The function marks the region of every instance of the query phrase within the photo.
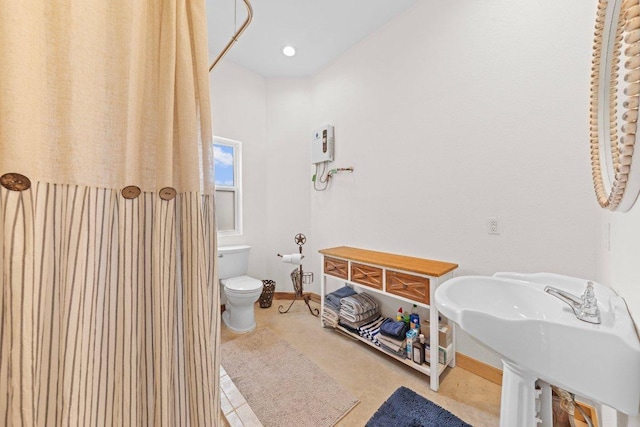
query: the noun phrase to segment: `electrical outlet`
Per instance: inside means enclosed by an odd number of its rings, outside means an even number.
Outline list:
[[[500,234],[499,224],[498,219],[497,217],[491,217],[487,219],[487,222],[488,234],[492,234],[496,235]]]

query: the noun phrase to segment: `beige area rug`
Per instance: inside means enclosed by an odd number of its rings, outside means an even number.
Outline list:
[[[314,363],[295,349],[286,341],[280,338],[270,328],[263,328],[223,344],[221,348],[222,364],[226,371],[264,426],[285,427],[291,426],[328,427],[333,426],[357,404],[358,400],[346,389]]]

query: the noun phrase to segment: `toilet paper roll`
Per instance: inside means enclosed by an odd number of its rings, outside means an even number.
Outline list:
[[[293,253],[295,254],[285,255],[282,256],[283,260],[284,263],[288,263],[296,265],[298,265],[302,264],[302,255],[298,253],[298,254]]]

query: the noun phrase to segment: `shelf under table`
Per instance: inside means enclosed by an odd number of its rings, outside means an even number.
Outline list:
[[[422,365],[420,365],[407,358],[402,358],[377,346],[371,341],[365,338],[355,334],[342,326],[337,326],[335,329],[353,339],[355,339],[368,345],[388,356],[426,375],[431,376],[432,369],[430,365],[426,363]],[[442,364],[438,363],[438,370],[437,375],[439,376],[444,371],[448,364]],[[447,350],[452,349],[451,344]],[[439,357],[439,353],[438,355],[435,357]]]

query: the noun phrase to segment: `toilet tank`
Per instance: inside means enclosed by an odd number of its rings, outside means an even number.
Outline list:
[[[234,246],[224,246],[218,247],[218,275],[219,279],[224,279],[241,276],[247,274],[249,254],[251,247],[247,245],[236,245]]]

